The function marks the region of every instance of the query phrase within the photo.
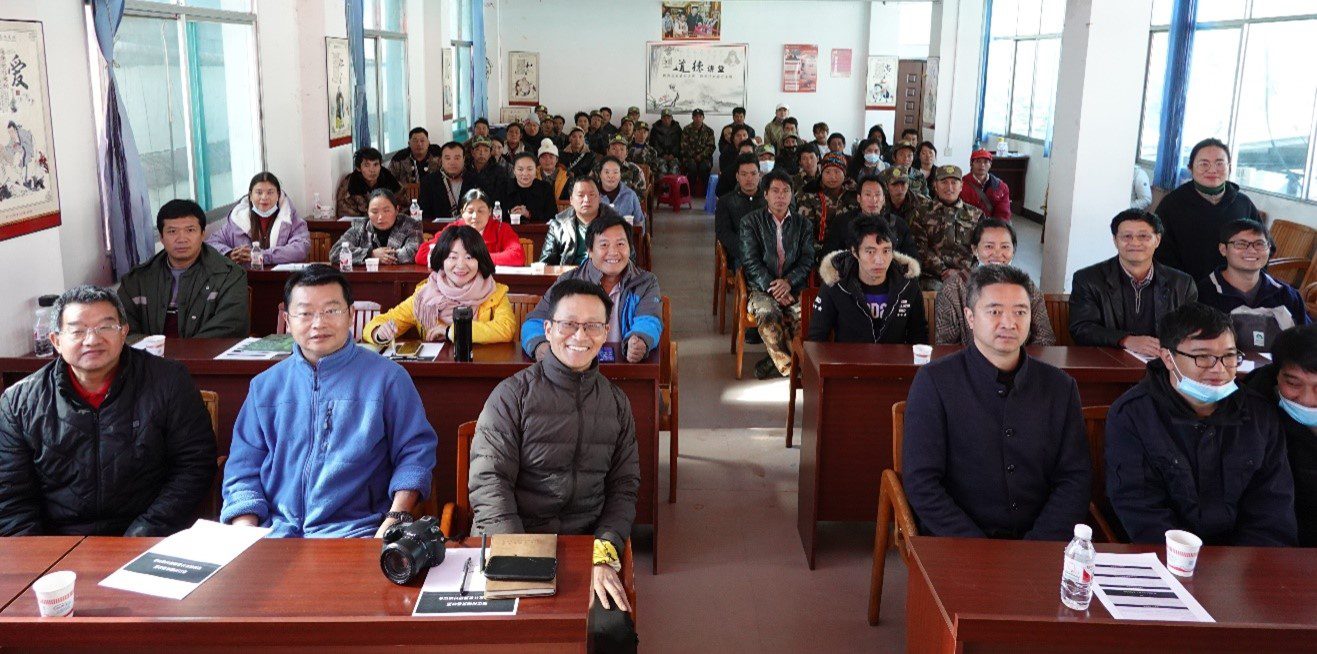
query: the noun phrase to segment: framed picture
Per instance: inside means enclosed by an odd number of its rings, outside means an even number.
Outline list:
[[[351,83],[351,70],[348,39],[344,38],[326,37],[326,61],[329,126],[329,144],[331,148],[352,143],[353,127],[352,111],[353,105],[353,97]]]
[[[454,108],[456,101],[454,79],[454,65],[456,54],[455,49],[451,47],[441,48],[442,101],[442,120],[452,120],[455,113]]]
[[[647,44],[646,113],[659,114],[664,108],[676,113],[688,113],[698,107],[708,114],[730,114],[733,108],[747,105],[747,89],[748,69],[745,44],[688,43],[652,42]]]
[[[505,106],[500,109],[499,124],[504,125],[522,121],[529,117],[532,112],[532,107],[523,105],[517,106]]]
[[[817,67],[818,49],[817,45],[803,44],[785,44],[783,52],[782,92],[792,92],[811,93],[817,91],[818,71]]]
[[[930,130],[935,128],[935,123],[939,61],[939,57],[929,57],[925,67],[923,92],[922,121],[925,128]]]
[[[539,80],[538,53],[513,51],[508,53],[508,96],[510,105],[519,106],[535,106],[539,104]]]
[[[897,107],[895,101],[897,78],[897,71],[899,62],[897,56],[868,56],[865,91],[865,108],[869,110],[893,110]]]
[[[850,78],[852,71],[852,59],[853,51],[850,49],[833,49],[831,59],[831,76],[835,78]]]
[[[720,40],[721,26],[721,2],[690,2],[665,0],[661,6],[662,40],[668,41],[697,40]]]
[[[50,115],[50,98],[44,48],[43,26],[40,22],[0,20],[0,80],[0,123],[7,126],[4,136],[0,138],[0,241],[58,226],[61,222],[52,126]]]

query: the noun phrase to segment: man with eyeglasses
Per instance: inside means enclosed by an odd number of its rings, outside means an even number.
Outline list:
[[[270,528],[275,537],[380,537],[391,524],[413,520],[412,510],[429,493],[438,437],[426,419],[421,400],[407,372],[395,362],[352,343],[352,290],[340,271],[320,263],[291,274],[284,291],[288,323],[295,344],[292,355],[255,377],[236,421],[223,486],[222,522]]]
[[[189,526],[210,488],[215,471],[216,447],[209,415],[184,365],[124,345],[128,331],[124,310],[113,291],[92,286],[78,286],[63,293],[54,305],[54,330],[48,336],[60,356],[0,395],[0,536],[35,535],[166,536]]]
[[[1309,324],[1310,320],[1302,298],[1294,288],[1264,272],[1269,261],[1272,244],[1267,228],[1260,223],[1245,218],[1228,222],[1220,232],[1219,250],[1227,263],[1197,282],[1199,301],[1230,315],[1241,350],[1270,352],[1272,342],[1281,332],[1293,326]]]
[[[1159,355],[1158,327],[1160,319],[1176,308],[1197,298],[1197,290],[1192,280],[1184,273],[1154,261],[1154,254],[1160,243],[1164,227],[1156,214],[1130,208],[1121,212],[1112,219],[1110,228],[1118,256],[1075,272],[1071,283],[1069,330],[1076,345],[1121,347],[1146,360]]]
[[[592,579],[593,594],[589,621],[593,652],[636,652],[636,638],[629,604],[619,576],[620,560],[635,517],[641,475],[632,409],[626,395],[599,373],[598,355],[607,338],[612,301],[602,287],[582,279],[559,280],[549,293],[548,318],[544,321],[550,352],[542,359],[500,383],[490,395],[480,415],[470,452],[469,497],[473,515],[472,534],[556,533],[561,534],[592,534],[595,538]]]
[[[1215,243],[1216,236],[1224,225],[1232,220],[1245,218],[1261,222],[1260,213],[1249,197],[1241,192],[1237,184],[1229,181],[1231,170],[1231,152],[1221,140],[1210,138],[1199,142],[1191,150],[1188,165],[1193,178],[1169,193],[1160,201],[1155,210],[1165,224],[1164,244],[1157,252],[1157,262],[1186,272],[1194,280],[1203,278],[1225,262]]]
[[[1209,545],[1290,546],[1297,543],[1293,480],[1275,404],[1253,390],[1240,390],[1234,379],[1243,354],[1238,351],[1229,317],[1214,308],[1195,302],[1179,307],[1160,320],[1160,357],[1149,362],[1145,379],[1110,405],[1106,425],[1106,487],[1111,505],[1133,543],[1162,543],[1167,530],[1180,529],[1192,532]]]

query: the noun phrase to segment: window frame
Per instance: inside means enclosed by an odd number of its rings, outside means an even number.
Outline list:
[[[1043,32],[1042,19],[1044,11],[1040,3],[1038,14],[1038,32],[1033,34],[1018,34],[1018,13],[1015,18],[1016,26],[1012,28],[1012,36],[993,36],[991,25],[991,2],[985,8],[982,77],[979,101],[981,109],[977,127],[980,142],[985,142],[990,137],[1003,137],[1011,140],[1044,146],[1046,142],[1046,135],[1038,136],[1017,133],[1012,130],[1016,94],[1015,79],[1018,72],[1019,45],[1023,41],[1034,41],[1035,54],[1029,74],[1031,82],[1029,89],[1029,109],[1025,124],[1032,127],[1034,121],[1034,107],[1033,97],[1037,79],[1039,42],[1050,40],[1061,41],[1061,32]],[[1004,134],[986,131],[985,126],[988,121],[986,100],[990,52],[993,41],[1011,42],[1010,86],[1007,96]],[[1056,87],[1054,82],[1052,91],[1053,95],[1052,110],[1054,115]],[[1054,116],[1046,122],[1052,124]]]
[[[378,104],[383,104],[382,100],[385,88],[383,69],[381,65],[382,56],[385,51],[385,40],[397,41],[401,47],[402,58],[403,110],[410,123],[411,95],[409,79],[409,61],[407,53],[408,36],[406,2],[398,2],[400,14],[399,19],[400,30],[370,29],[363,29],[363,49],[374,43],[375,95]],[[387,156],[384,129],[384,120],[381,107],[367,107],[368,118],[371,122],[372,143]],[[376,26],[384,26],[383,13],[384,2],[376,1],[374,5]]]

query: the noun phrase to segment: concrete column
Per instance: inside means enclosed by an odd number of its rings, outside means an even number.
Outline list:
[[[1042,288],[1049,293],[1067,291],[1074,271],[1115,255],[1109,228],[1111,218],[1129,205],[1144,86],[1151,6],[1152,0],[1069,0],[1063,29],[1050,167],[1042,278]]]
[[[938,58],[938,72],[934,129],[924,128],[924,137],[931,140],[938,149],[938,163],[955,164],[967,169],[975,138],[977,107],[980,90],[979,80],[983,57],[982,36],[985,25],[985,0],[945,0],[933,5],[929,56]]]

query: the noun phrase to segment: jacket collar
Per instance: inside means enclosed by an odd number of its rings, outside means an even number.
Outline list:
[[[120,354],[116,367],[115,376],[107,393],[102,407],[108,405],[122,392],[130,377],[135,376],[135,365],[146,355],[125,343]],[[70,378],[71,373],[70,366],[57,353],[53,365],[52,371],[54,376],[53,380],[57,393],[70,403],[86,409],[91,408],[76,391]]]
[[[997,376],[1001,371],[980,352],[972,339],[964,351],[972,383],[976,386],[984,388],[997,388],[1001,386]],[[1031,358],[1025,350],[1021,349],[1020,354],[1021,360],[1015,375],[1014,387],[1018,389],[1024,386],[1028,380],[1032,367]]]
[[[314,365],[304,356],[300,347],[295,341],[293,345],[292,355],[304,369],[311,373],[327,375],[334,374],[340,370],[348,369],[361,349],[349,338],[347,343],[339,350],[320,359],[318,363]]]
[[[356,170],[348,175],[348,192],[352,195],[366,195],[377,188],[384,188],[396,193],[401,189],[401,185],[387,167],[382,167],[374,186],[370,186],[361,172]]]
[[[1230,425],[1242,423],[1244,415],[1244,406],[1243,399],[1246,389],[1241,387],[1225,399],[1217,403],[1213,413],[1205,418],[1199,417],[1187,401],[1172,386],[1170,372],[1160,359],[1154,359],[1148,362],[1145,378],[1141,383],[1157,401],[1156,405],[1165,412],[1174,423],[1202,423],[1212,425]]]
[[[601,270],[594,266],[591,259],[587,257],[580,267],[580,277],[594,284],[601,284],[603,274]],[[620,276],[620,283],[623,288],[628,287],[637,274],[634,262],[629,261],[626,268]]]
[[[1208,275],[1208,279],[1218,294],[1240,298],[1244,297],[1243,293],[1225,281],[1222,275],[1224,268],[1218,268]],[[1264,300],[1282,289],[1282,284],[1264,271],[1260,277],[1260,284],[1257,295],[1257,300]]]
[[[293,217],[293,210],[289,199],[286,193],[281,193],[276,219],[270,228],[269,243],[276,244],[283,229],[290,229]],[[233,208],[230,213],[228,219],[245,234],[251,234],[252,228],[252,208],[249,197],[243,197]]]
[[[193,270],[200,269],[207,275],[221,274],[225,273],[230,265],[236,266],[228,258],[221,254],[208,243],[203,243],[198,259],[184,272],[184,276],[189,275]],[[143,267],[158,267],[168,276],[170,266],[167,252],[162,250],[156,253]]]
[[[825,285],[830,286],[842,282],[858,281],[858,261],[849,250],[838,250],[825,255],[818,269],[820,281]],[[894,277],[903,277],[909,279],[917,279],[921,273],[920,264],[913,258],[900,252],[893,251],[893,260],[888,272],[888,280]]]
[[[599,362],[597,358],[592,362],[590,368],[583,372],[578,372],[563,364],[550,349],[548,355],[540,363],[548,379],[555,385],[565,389],[575,389],[593,380],[599,373]]]

